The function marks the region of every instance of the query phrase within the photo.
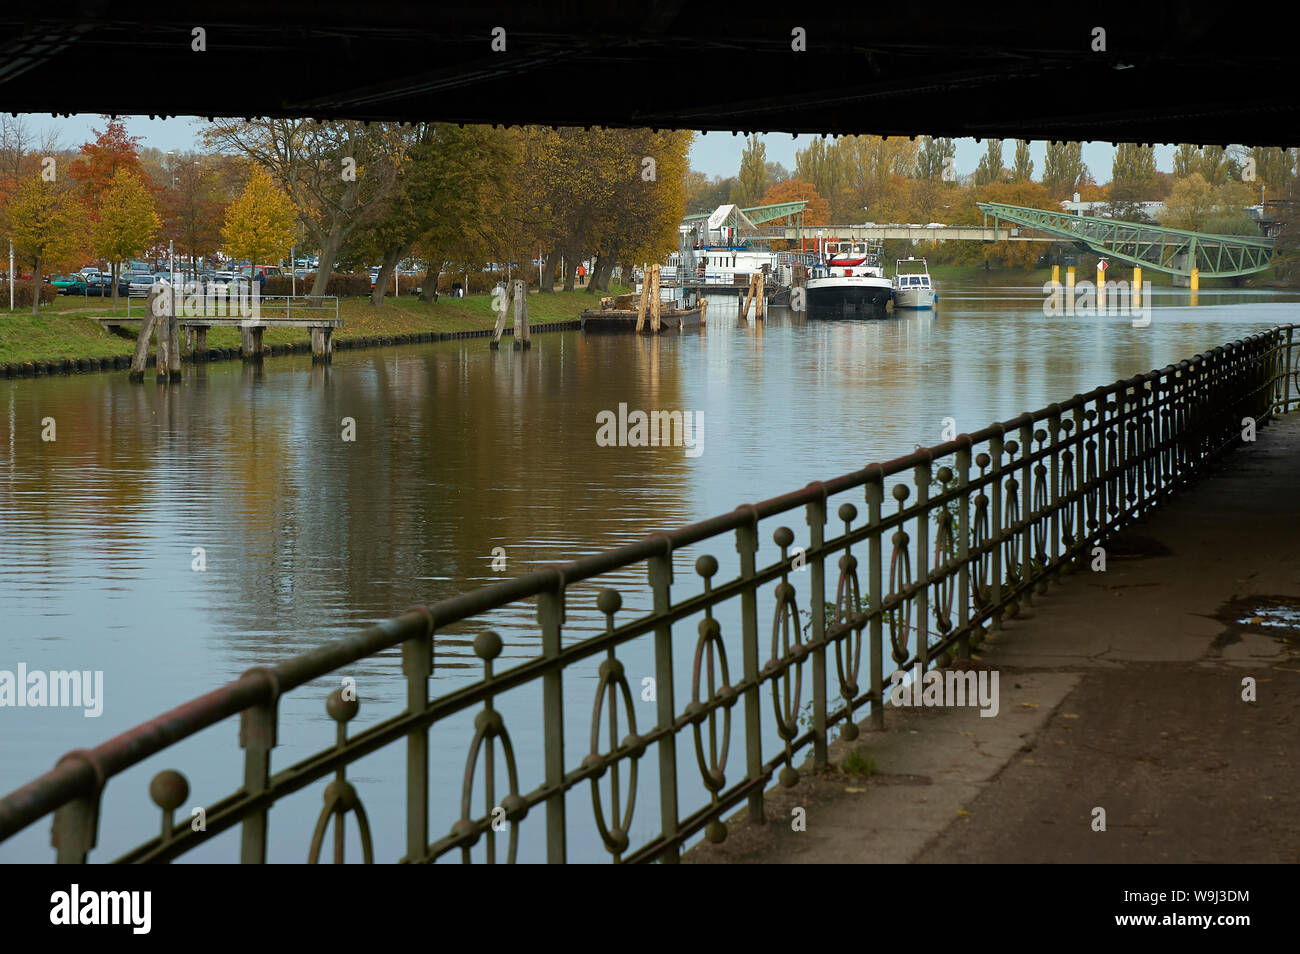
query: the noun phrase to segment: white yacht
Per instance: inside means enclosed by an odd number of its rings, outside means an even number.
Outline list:
[[[880,244],[876,242],[832,241],[822,244],[820,260],[811,270],[806,285],[807,302],[810,315],[831,317],[865,313],[884,315],[893,293],[893,286],[883,273],[883,267],[880,263]]]
[[[896,272],[893,283],[894,308],[931,309],[938,298],[929,274],[925,258],[910,258],[896,260]]]

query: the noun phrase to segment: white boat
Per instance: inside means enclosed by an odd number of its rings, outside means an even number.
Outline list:
[[[926,259],[910,257],[896,261],[896,272],[893,283],[894,308],[931,309],[938,298],[929,274]]]
[[[855,241],[828,241],[821,246],[821,260],[812,269],[807,280],[806,291],[809,314],[819,317],[832,317],[869,314],[884,315],[893,294],[893,286],[883,273],[883,267],[880,263],[880,243]]]

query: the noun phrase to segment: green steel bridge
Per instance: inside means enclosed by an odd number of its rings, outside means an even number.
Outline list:
[[[1071,241],[1117,260],[1171,274],[1190,276],[1195,268],[1203,278],[1229,278],[1262,271],[1269,266],[1274,244],[1273,238],[1201,233],[1106,218],[993,203],[977,203],[978,208],[993,219],[995,236],[999,222],[1030,228],[1060,239]]]

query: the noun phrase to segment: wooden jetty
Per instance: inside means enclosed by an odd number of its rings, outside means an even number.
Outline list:
[[[601,308],[583,311],[580,316],[582,331],[642,334],[659,334],[704,325],[708,301],[703,299],[690,306],[681,307],[663,302],[660,297],[660,277],[658,264],[647,268],[641,292],[601,299]]]

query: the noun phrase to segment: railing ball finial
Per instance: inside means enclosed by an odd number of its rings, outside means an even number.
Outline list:
[[[340,723],[350,722],[356,715],[359,710],[359,701],[354,697],[350,699],[344,699],[343,688],[333,690],[329,696],[326,704],[327,712],[331,718]]]
[[[488,630],[475,637],[473,647],[475,654],[486,661],[494,660],[500,653],[503,645],[500,635],[494,631]]]
[[[952,480],[953,474],[952,470],[947,466],[942,466],[937,472],[936,477],[942,484],[946,484]]]
[[[784,526],[780,526],[773,532],[773,539],[776,544],[783,549],[791,545],[794,540],[794,536],[793,531],[789,528]]]
[[[715,557],[711,555],[705,554],[696,559],[695,565],[695,569],[698,575],[708,580],[718,572],[718,563]]]
[[[149,793],[151,798],[157,806],[165,811],[171,812],[180,807],[189,796],[189,786],[187,781],[181,773],[173,770],[164,770],[155,775],[149,786]]]
[[[622,605],[622,599],[620,593],[616,590],[612,588],[603,588],[597,596],[597,607],[600,612],[608,617],[611,617],[618,612]]]

